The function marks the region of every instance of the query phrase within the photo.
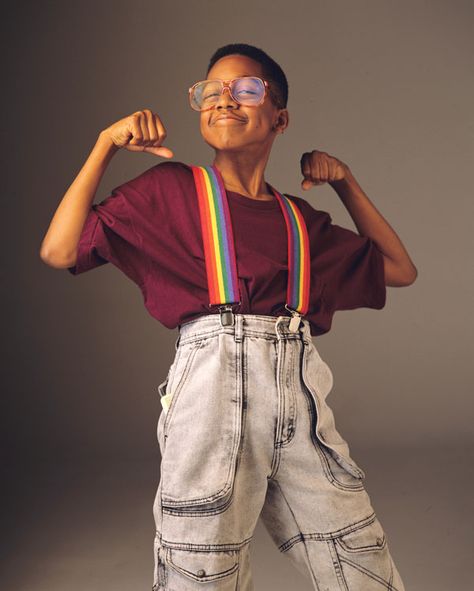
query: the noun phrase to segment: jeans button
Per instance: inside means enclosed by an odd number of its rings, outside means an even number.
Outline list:
[[[205,575],[205,570],[201,569],[200,568],[197,572],[197,576],[202,577]]]
[[[383,538],[379,537],[376,540],[376,542],[378,546],[382,546],[383,544]]]

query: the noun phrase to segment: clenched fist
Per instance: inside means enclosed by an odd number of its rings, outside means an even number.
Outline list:
[[[330,183],[344,179],[348,172],[348,166],[341,161],[323,151],[314,150],[310,152],[303,153],[300,163],[302,172],[304,179],[301,184],[302,190],[307,190],[313,185],[320,185],[327,182]]]
[[[112,141],[117,147],[126,149],[132,151],[136,151],[152,153],[162,157],[171,158],[174,156],[172,150],[161,145],[167,135],[164,125],[157,114],[148,109],[145,109],[141,111],[137,111],[113,124],[103,131]]]

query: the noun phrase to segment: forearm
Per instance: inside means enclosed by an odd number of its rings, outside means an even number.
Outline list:
[[[363,190],[348,167],[344,179],[336,181],[330,183],[344,204],[355,224],[360,235],[367,236],[372,239],[384,256],[386,276],[386,284],[396,286],[412,284],[417,275],[417,270],[403,244],[397,234],[377,209]]]
[[[84,224],[94,199],[97,188],[108,165],[113,156],[119,149],[114,144],[102,131],[89,156],[78,174],[64,195],[55,212],[41,245],[40,254],[41,259],[50,266],[61,268],[71,266],[75,263],[77,247]]]

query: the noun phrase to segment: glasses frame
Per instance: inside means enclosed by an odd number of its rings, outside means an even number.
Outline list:
[[[223,94],[227,87],[229,91],[229,94],[233,100],[239,104],[242,104],[232,93],[230,85],[236,80],[244,78],[254,78],[260,80],[264,86],[264,93],[260,102],[252,105],[248,105],[244,104],[245,107],[256,107],[263,104],[270,91],[269,85],[267,81],[257,76],[240,76],[229,80],[213,79],[199,81],[192,85],[188,90],[188,96],[190,105],[192,109],[198,112],[202,112],[214,109],[216,105],[203,109],[194,108],[192,100],[192,95],[195,87],[203,82],[221,82],[221,91],[219,97]]]

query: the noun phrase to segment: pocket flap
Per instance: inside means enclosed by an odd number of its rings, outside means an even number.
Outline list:
[[[193,551],[170,548],[167,548],[167,560],[171,567],[191,579],[203,583],[220,579],[229,576],[237,571],[239,567],[239,551]]]
[[[378,519],[375,517],[372,521],[363,525],[357,529],[338,538],[338,541],[347,552],[358,552],[380,550],[384,548],[386,543],[385,535],[382,527]]]

